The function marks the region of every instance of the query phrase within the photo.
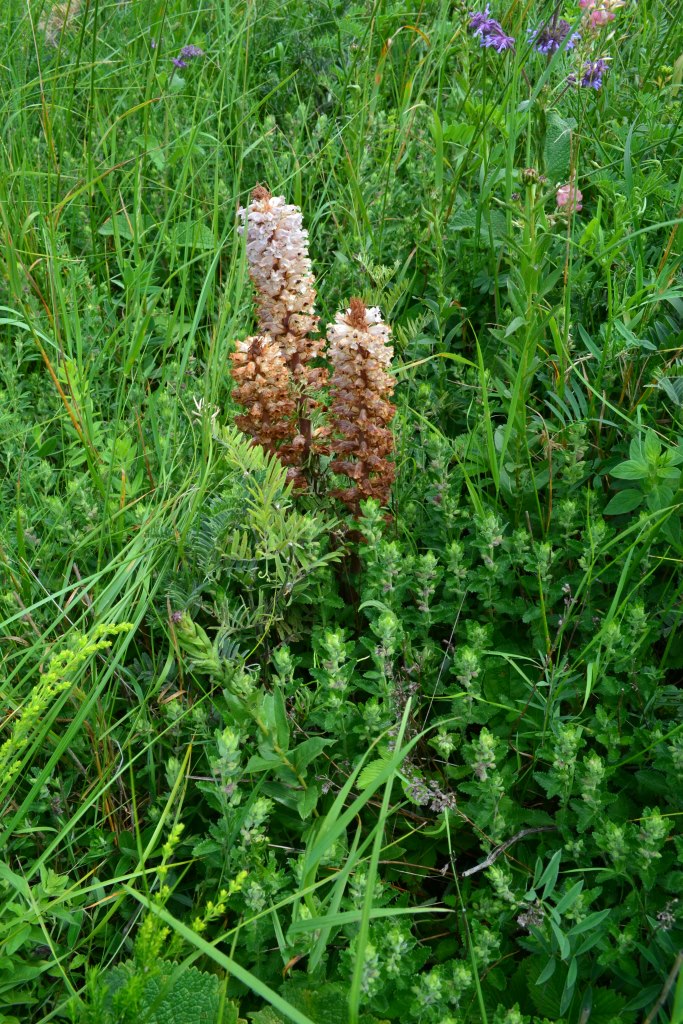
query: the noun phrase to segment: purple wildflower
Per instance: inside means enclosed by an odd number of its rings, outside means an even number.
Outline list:
[[[565,19],[554,19],[537,29],[530,28],[528,33],[530,41],[537,51],[546,55],[552,55],[565,44],[565,50],[569,51],[574,48],[576,44],[580,39],[580,33],[571,32],[571,26]]]
[[[585,61],[583,68],[583,74],[580,84],[583,87],[599,90],[602,85],[602,77],[608,66],[608,62],[606,58],[600,58],[594,61]]]
[[[470,23],[469,27],[475,35],[480,37],[482,47],[494,48],[498,53],[515,48],[515,38],[506,35],[502,27],[498,21],[490,17],[490,9],[488,3],[483,12],[469,12]]]
[[[172,63],[178,68],[187,68],[187,63],[179,57],[175,58],[172,58]]]
[[[470,23],[469,27],[473,31],[475,35],[479,35],[483,29],[490,20],[490,6],[487,4],[483,12],[469,12]]]
[[[197,59],[205,56],[204,52],[200,47],[190,44],[183,47],[180,52],[180,58],[189,59]]]

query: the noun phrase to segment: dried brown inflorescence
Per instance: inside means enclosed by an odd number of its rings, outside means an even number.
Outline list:
[[[319,324],[314,309],[316,295],[308,248],[308,239],[299,209],[259,185],[253,192],[249,208],[240,211],[247,237],[246,249],[250,275],[254,284],[260,334],[239,343],[232,357],[232,374],[237,386],[232,396],[247,410],[235,422],[259,444],[280,456],[297,488],[305,488],[317,455],[332,452],[331,470],[350,478],[352,485],[334,492],[358,516],[361,500],[372,497],[387,505],[395,473],[392,461],[393,437],[388,427],[395,411],[390,399],[395,384],[388,370],[394,350],[388,345],[390,331],[376,307],[367,308],[360,299],[352,299],[349,308],[328,329],[328,359],[333,365],[328,425],[313,426],[313,416],[323,417],[320,391],[329,382],[326,368],[311,364],[324,355],[324,338],[310,337]]]
[[[288,468],[289,477],[297,488],[305,488],[306,482],[301,469],[302,454],[306,446],[306,438],[298,432],[298,403],[286,362],[276,343],[267,334],[248,338],[238,343],[232,358],[232,374],[237,386],[233,393],[234,399],[247,410],[234,418],[237,426],[268,451],[275,453]]]
[[[306,486],[304,471],[312,455],[321,453],[324,430],[312,428],[312,417],[319,404],[315,394],[327,381],[327,369],[311,365],[322,353],[323,340],[309,336],[317,329],[319,319],[314,310],[316,294],[308,250],[308,234],[302,225],[301,211],[295,206],[286,204],[283,197],[274,197],[261,185],[253,190],[250,206],[239,211],[247,237],[246,250],[250,276],[254,284],[260,336],[239,344],[233,356],[233,377],[239,386],[234,394],[236,401],[247,407],[248,412],[236,420],[240,428],[251,434],[255,442],[276,453],[289,468],[289,475],[298,489]],[[266,399],[259,393],[265,387]]]
[[[367,306],[359,299],[351,299],[349,309],[336,315],[335,323],[328,327],[328,357],[334,368],[330,387],[332,399],[329,411],[333,438],[329,447],[336,457],[330,465],[333,470],[350,478],[354,484],[334,493],[357,515],[360,502],[369,497],[376,498],[383,505],[388,504],[391,485],[395,477],[395,467],[391,459],[394,449],[393,435],[388,426],[396,411],[390,399],[394,389],[394,379],[388,372],[394,349],[389,345],[390,329],[382,320],[379,308]]]

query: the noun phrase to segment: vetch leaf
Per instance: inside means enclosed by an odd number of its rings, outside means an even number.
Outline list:
[[[565,960],[569,957],[571,950],[569,940],[556,923],[550,918],[550,926],[557,941],[561,958]]]
[[[546,983],[551,978],[555,971],[557,964],[556,958],[550,958],[541,972],[536,981],[536,985],[541,985]]]
[[[560,1013],[564,1014],[568,1008],[572,1000],[577,979],[578,967],[577,960],[574,958],[570,961],[560,1005]]]
[[[559,914],[563,913],[573,905],[581,892],[583,888],[583,881],[578,881],[575,885],[571,887],[569,891],[557,902],[555,909]]]
[[[538,884],[544,886],[541,899],[546,900],[554,890],[557,880],[562,853],[562,850],[557,850],[552,857],[541,877]]]
[[[571,938],[584,933],[601,924],[611,913],[610,909],[592,912],[580,922],[571,928],[568,934]]]

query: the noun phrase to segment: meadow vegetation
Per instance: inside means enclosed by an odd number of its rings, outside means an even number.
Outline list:
[[[678,1024],[683,1023],[683,713],[683,271],[683,21],[678,3],[661,0],[512,1],[474,9],[457,0],[242,0],[2,1],[0,168],[0,1024],[22,1024]],[[259,341],[285,391],[262,405],[249,362],[264,305],[250,280],[245,211],[255,187],[301,210],[314,278],[308,367]],[[391,327],[391,379],[362,370],[376,409],[376,463],[349,411],[353,374],[334,362],[344,336],[367,308],[367,325]],[[264,408],[299,424],[296,437],[262,427]]]

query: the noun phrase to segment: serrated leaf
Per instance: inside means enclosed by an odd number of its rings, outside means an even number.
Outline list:
[[[140,972],[132,961],[128,961],[107,972],[103,979],[108,988],[106,1002],[111,1008],[113,995],[134,981],[136,993],[139,992],[139,1002],[145,1024],[214,1024],[218,1018],[220,1002],[220,982],[218,977],[193,967],[181,967],[172,961],[161,961],[156,969],[147,975]]]
[[[219,852],[222,848],[220,844],[211,839],[204,839],[194,844],[192,851],[193,856],[202,859],[210,854]]]
[[[642,504],[644,496],[641,491],[633,489],[626,489],[617,493],[610,501],[605,508],[603,514],[608,515],[615,515],[624,514],[632,511]]]
[[[567,180],[570,172],[571,156],[571,133],[576,124],[574,120],[567,120],[554,110],[547,112],[546,125],[546,134],[544,146],[544,158],[547,177],[553,185]]]
[[[359,775],[355,786],[361,791],[367,788],[375,782],[387,765],[387,761],[383,759],[377,759],[364,766]]]
[[[286,1024],[277,1012],[271,1007],[265,1007],[264,1009],[248,1014],[248,1019],[254,1023],[252,1024]]]
[[[290,983],[283,986],[282,994],[292,1005],[304,1013],[318,1024],[348,1024],[348,988],[338,983],[325,983],[315,988],[307,978],[305,983]]]

